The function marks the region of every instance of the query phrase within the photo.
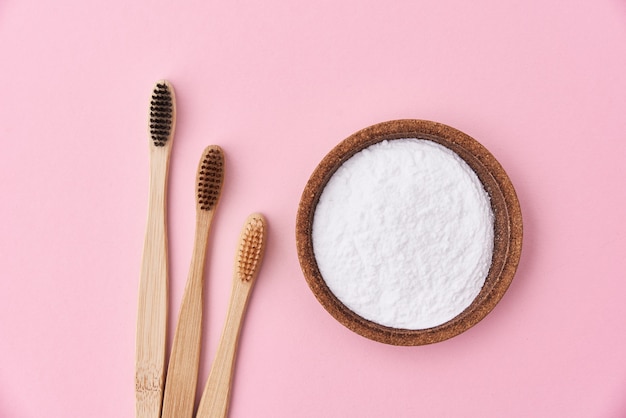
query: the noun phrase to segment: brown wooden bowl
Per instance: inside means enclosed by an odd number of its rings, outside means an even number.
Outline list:
[[[500,164],[486,148],[466,134],[444,124],[423,120],[395,120],[374,125],[355,133],[340,143],[327,154],[313,172],[303,192],[298,210],[296,225],[296,238],[299,261],[306,280],[316,298],[331,315],[349,329],[372,340],[394,345],[423,345],[442,341],[462,333],[480,321],[492,310],[502,297],[512,281],[521,255],[522,237],[522,219],[520,207],[513,185]],[[388,327],[365,319],[349,309],[330,291],[319,270],[314,253],[312,234],[313,218],[318,201],[328,181],[339,167],[356,153],[378,142],[403,138],[414,138],[430,140],[449,148],[461,157],[475,172],[489,195],[494,216],[494,246],[491,266],[482,289],[472,303],[461,313],[447,322],[433,328],[413,330]]]

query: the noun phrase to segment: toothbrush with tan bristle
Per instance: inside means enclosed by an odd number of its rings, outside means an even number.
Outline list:
[[[236,259],[229,307],[222,335],[212,367],[201,399],[196,418],[209,418],[226,417],[228,412],[236,353],[240,331],[250,294],[256,279],[263,256],[266,242],[266,220],[261,214],[252,214],[247,219],[240,236]]]
[[[208,237],[212,221],[221,193],[224,175],[224,157],[222,149],[218,146],[209,146],[204,151],[198,167],[196,182],[196,225],[195,242],[189,274],[182,300],[169,363],[163,403],[162,418],[192,418],[194,409],[200,354],[203,304],[204,271]]]
[[[166,348],[168,266],[167,252],[166,196],[169,165],[176,120],[176,107],[174,91],[169,81],[161,80],[154,86],[150,109],[150,146],[150,178],[148,212],[139,290],[136,343],[136,372],[135,376],[136,398],[136,418],[160,418],[163,391]]]

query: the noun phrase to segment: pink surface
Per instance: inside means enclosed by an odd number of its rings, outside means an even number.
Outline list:
[[[249,309],[240,346],[231,411],[231,417],[626,417],[626,223],[624,219],[626,164],[626,4],[622,1],[365,1],[97,2],[70,1],[40,2],[6,0],[0,4],[0,197],[0,417],[129,417],[134,415],[134,355],[137,290],[147,207],[148,171],[146,112],[153,81],[167,77],[177,90],[179,116],[170,175],[171,332],[185,283],[193,239],[195,166],[204,146],[217,142],[227,153],[227,178],[208,252],[206,329],[199,388],[203,387],[225,318],[236,239],[246,215],[261,210],[270,223],[269,248]],[[425,347],[392,347],[366,340],[342,327],[316,301],[302,277],[295,250],[294,223],[300,194],[313,168],[335,144],[357,130],[377,122],[400,118],[422,118],[446,123],[475,137],[501,161],[517,189],[525,220],[524,249],[518,273],[508,293],[488,317],[466,333],[445,342]]]

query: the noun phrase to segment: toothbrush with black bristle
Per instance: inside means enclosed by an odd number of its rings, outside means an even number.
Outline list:
[[[150,176],[148,212],[139,290],[136,343],[136,368],[135,379],[136,401],[136,418],[160,418],[165,376],[164,372],[166,355],[168,287],[167,224],[167,189],[169,165],[176,120],[176,105],[173,87],[167,80],[159,80],[155,86],[151,97],[149,124]]]
[[[199,163],[196,179],[196,224],[195,243],[188,277],[182,300],[169,363],[163,403],[162,418],[192,418],[194,409],[200,356],[202,323],[204,274],[206,253],[209,233],[213,217],[221,195],[224,176],[224,154],[219,146],[213,145],[205,149]]]
[[[265,218],[260,214],[256,213],[248,216],[241,233],[235,263],[229,307],[221,338],[199,406],[196,418],[221,418],[227,416],[229,408],[233,374],[239,337],[249,297],[258,274],[265,250],[267,229]]]

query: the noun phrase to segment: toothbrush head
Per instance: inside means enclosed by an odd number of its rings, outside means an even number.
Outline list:
[[[257,213],[249,216],[241,233],[237,255],[236,264],[236,275],[241,281],[248,282],[253,281],[258,273],[263,256],[265,245],[266,229],[266,223],[265,219],[262,215]]]
[[[221,193],[224,177],[224,154],[221,148],[216,145],[210,145],[204,151],[197,172],[197,204],[199,209],[205,211],[213,210],[216,206],[219,200]]]
[[[150,136],[155,147],[164,147],[169,140],[170,142],[174,134],[175,120],[175,115],[176,111],[174,91],[172,85],[164,80],[157,82],[153,90],[150,107]]]

